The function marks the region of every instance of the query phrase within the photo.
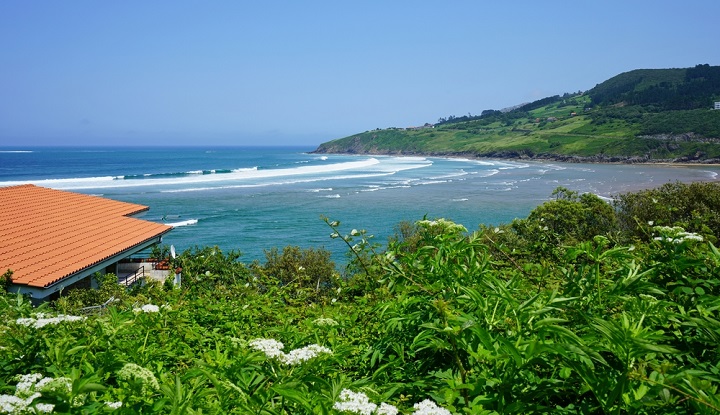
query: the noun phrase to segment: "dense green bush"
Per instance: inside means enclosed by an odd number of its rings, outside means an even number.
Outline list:
[[[552,194],[555,199],[544,203],[531,211],[527,219],[519,219],[512,222],[512,229],[525,243],[521,245],[530,253],[545,257],[549,254],[560,255],[558,248],[564,245],[590,240],[597,235],[607,235],[615,232],[617,219],[613,207],[609,204],[593,194],[589,193],[581,194],[559,186]]]
[[[291,290],[295,293],[294,297],[310,300],[316,300],[329,294],[336,290],[339,276],[335,269],[335,264],[330,258],[330,252],[324,249],[317,249],[311,248],[303,249],[297,246],[287,246],[280,252],[276,247],[265,252],[266,262],[260,267],[257,263],[253,268],[253,274],[258,278],[269,283],[276,283]]]
[[[614,203],[617,209],[620,229],[636,237],[649,237],[648,228],[653,225],[676,226],[681,226],[689,231],[699,233],[714,242],[720,235],[720,184],[712,182],[697,182],[692,184],[676,183],[669,183],[657,188],[622,194],[615,197]]]
[[[635,237],[630,245],[613,238],[615,215],[656,214],[653,209],[710,213],[690,203],[674,205],[682,199],[716,192],[716,188],[689,191],[668,187],[660,200],[641,210],[639,201],[654,197],[625,195],[617,209],[599,199],[562,189],[522,222],[469,232],[462,226],[445,219],[425,219],[398,227],[398,235],[383,250],[371,243],[366,231],[341,232],[339,223],[326,220],[336,241],[346,243],[356,264],[347,278],[337,278],[326,251],[293,247],[268,251],[266,263],[242,264],[236,251],[225,255],[215,247],[185,251],[172,264],[183,268],[183,287],[167,290],[157,285],[119,294],[124,299],[93,315],[69,315],[73,297],[35,308],[20,295],[0,296],[0,404],[0,413],[34,413],[51,410],[57,413],[264,414],[420,413],[425,414],[715,414],[720,412],[720,252],[701,234],[672,222],[694,223],[683,215],[653,218],[664,223],[621,222]],[[104,281],[103,290],[117,289]]]

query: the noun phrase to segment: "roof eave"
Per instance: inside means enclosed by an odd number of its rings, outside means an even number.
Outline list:
[[[158,244],[162,242],[162,236],[172,230],[171,227],[166,230],[131,247],[119,252],[114,255],[96,263],[86,267],[74,273],[59,279],[45,286],[37,286],[22,284],[11,284],[8,290],[10,292],[30,295],[33,299],[42,299],[71,285],[96,273],[101,271],[127,257],[133,254],[141,251],[151,246]]]

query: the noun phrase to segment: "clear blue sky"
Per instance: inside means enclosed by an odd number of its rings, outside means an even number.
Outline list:
[[[720,65],[720,0],[502,1],[222,1],[63,1],[5,0],[0,3],[0,147],[61,144],[130,145],[197,144],[240,145],[287,144],[312,145],[369,129],[418,125],[451,115],[479,114],[483,109],[499,109],[552,95],[585,90],[621,72],[642,68],[688,67],[703,63]]]

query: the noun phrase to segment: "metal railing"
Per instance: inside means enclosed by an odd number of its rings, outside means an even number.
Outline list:
[[[136,270],[134,274],[130,275],[123,281],[120,283],[128,287],[135,283],[139,279],[143,277],[145,273],[145,266],[142,266]]]
[[[80,309],[81,312],[85,314],[89,314],[95,312],[100,312],[107,308],[107,306],[113,302],[117,301],[114,296],[113,296],[104,303],[100,305],[85,307]]]

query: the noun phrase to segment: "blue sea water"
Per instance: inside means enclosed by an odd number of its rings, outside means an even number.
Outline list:
[[[321,215],[340,221],[345,232],[354,228],[367,230],[379,243],[385,243],[399,221],[442,217],[454,220],[472,230],[480,224],[495,225],[527,216],[533,208],[549,198],[552,191],[559,186],[608,198],[617,193],[659,186],[668,182],[680,181],[717,180],[720,166],[671,167],[654,165],[567,164],[524,161],[455,159],[428,157],[363,156],[310,154],[311,147],[71,148],[0,148],[0,187],[28,183],[146,205],[151,208],[142,219],[172,224],[176,227],[164,237],[164,243],[174,245],[179,252],[195,246],[217,246],[224,251],[239,250],[246,261],[264,260],[264,250],[291,245],[306,247],[323,247],[331,251],[335,261],[344,263],[346,248],[341,241],[329,239],[331,231],[321,219]]]

